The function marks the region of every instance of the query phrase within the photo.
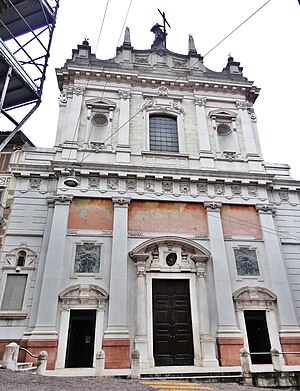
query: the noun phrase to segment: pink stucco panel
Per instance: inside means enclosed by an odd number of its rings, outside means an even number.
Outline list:
[[[194,203],[174,202],[137,201],[131,201],[129,208],[129,231],[148,232],[182,233],[193,234],[207,234],[208,232],[206,211],[203,205]]]
[[[68,225],[68,229],[108,230],[112,230],[113,226],[113,205],[111,200],[105,199],[75,198],[71,203],[69,211]]]
[[[254,206],[230,205],[224,205],[221,209],[221,214],[223,231],[224,235],[252,236],[261,236],[262,234],[258,214]]]

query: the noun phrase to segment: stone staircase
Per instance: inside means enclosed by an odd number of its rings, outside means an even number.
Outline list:
[[[195,372],[191,373],[182,371],[181,367],[181,371],[169,373],[150,373],[144,374],[146,373],[141,373],[140,379],[155,380],[163,379],[166,380],[184,380],[192,382],[196,380],[200,380],[212,382],[225,382],[238,383],[242,383],[244,378],[240,371],[224,372]]]
[[[32,364],[34,363],[30,362],[18,362],[17,365],[17,371],[21,372],[25,372],[36,373],[36,371],[37,367]]]

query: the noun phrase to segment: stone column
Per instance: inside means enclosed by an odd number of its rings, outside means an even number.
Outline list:
[[[207,213],[208,226],[213,265],[217,309],[219,325],[217,335],[217,342],[219,346],[220,360],[220,365],[240,365],[239,352],[243,345],[243,340],[240,331],[237,326],[234,305],[232,297],[231,281],[228,267],[228,263],[225,245],[220,212],[221,203],[211,202],[204,203]]]
[[[239,116],[241,120],[242,129],[245,148],[246,150],[246,155],[255,156],[259,155],[258,154],[252,129],[250,116],[249,116],[248,112],[248,108],[252,106],[251,105],[250,103],[246,101],[236,101],[236,105],[239,111]]]
[[[49,354],[48,365],[48,369],[53,369],[54,365],[57,347],[57,332],[56,328],[58,299],[61,288],[61,280],[65,258],[64,258],[66,234],[69,211],[69,206],[73,196],[60,195],[54,197],[54,210],[45,265],[37,316],[36,325],[30,336],[28,343],[28,347],[33,353],[37,353],[42,350],[46,350]]]
[[[120,102],[119,126],[118,137],[118,141],[116,157],[116,162],[123,163],[130,163],[130,151],[129,138],[129,134],[130,124],[129,126],[130,113],[129,108],[130,110],[130,90],[119,90]]]
[[[129,335],[127,327],[127,266],[127,262],[128,252],[127,247],[128,225],[128,207],[130,200],[126,198],[113,198],[114,208],[113,236],[112,243],[111,271],[110,278],[109,306],[108,315],[108,326],[104,335],[103,346],[106,356],[106,368],[130,368],[130,346]]]
[[[216,349],[215,342],[211,334],[210,318],[208,302],[206,282],[205,280],[206,272],[205,274],[206,264],[208,258],[201,255],[194,255],[190,257],[195,263],[197,270],[197,279],[198,295],[197,299],[198,303],[199,319],[200,339],[202,355],[202,366],[205,367],[218,366],[218,361],[216,358]]]
[[[276,209],[273,205],[267,204],[260,204],[255,206],[258,211],[260,222],[263,234],[266,260],[267,266],[267,272],[272,290],[277,295],[277,305],[280,325],[279,328],[280,339],[283,352],[286,345],[286,351],[294,350],[292,351],[299,351],[300,343],[300,329],[298,325],[297,317],[293,303],[293,300],[284,262],[281,246],[273,216]],[[300,365],[300,358],[297,362],[293,362],[293,365]]]
[[[147,319],[146,310],[147,306],[146,283],[146,276],[145,267],[146,261],[149,257],[150,254],[129,254],[135,262],[137,274],[137,286],[136,299],[137,303],[136,310],[136,328],[135,347],[140,353],[140,359],[142,368],[149,367],[148,358],[148,349],[147,326]]]
[[[202,167],[213,168],[214,166],[213,156],[210,144],[208,128],[207,124],[205,107],[206,99],[205,97],[195,97],[194,101],[196,109],[196,115],[198,135],[200,154],[200,161]]]

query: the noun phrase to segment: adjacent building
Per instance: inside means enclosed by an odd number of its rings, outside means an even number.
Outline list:
[[[214,72],[206,67],[190,35],[187,55],[172,52],[165,48],[162,30],[153,30],[155,39],[150,50],[134,50],[127,27],[123,44],[112,59],[102,60],[96,58],[86,40],[72,52],[72,57],[57,72],[60,111],[55,146],[49,149],[27,148],[20,163],[12,165],[16,189],[1,255],[0,316],[0,346],[14,340],[34,352],[48,350],[49,368],[94,367],[96,354],[102,348],[106,354],[106,368],[129,368],[131,350],[139,349],[142,368],[169,366],[221,367],[239,365],[239,350],[243,347],[252,352],[268,352],[271,348],[291,352],[300,351],[300,182],[291,179],[288,165],[265,163],[261,151],[254,105],[260,90],[243,75],[241,65],[230,56],[222,72]],[[300,364],[299,355],[285,355],[281,360],[287,365]],[[270,355],[251,355],[252,363],[270,363]]]

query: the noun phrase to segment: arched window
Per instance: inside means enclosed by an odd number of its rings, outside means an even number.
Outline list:
[[[25,251],[22,250],[18,252],[17,256],[17,260],[16,265],[19,266],[25,266],[26,259],[26,255],[27,255]]]
[[[158,115],[150,115],[149,120],[149,132],[150,146],[150,150],[154,151],[175,152],[179,152],[178,134],[177,125],[177,118],[173,116],[165,115]]]

